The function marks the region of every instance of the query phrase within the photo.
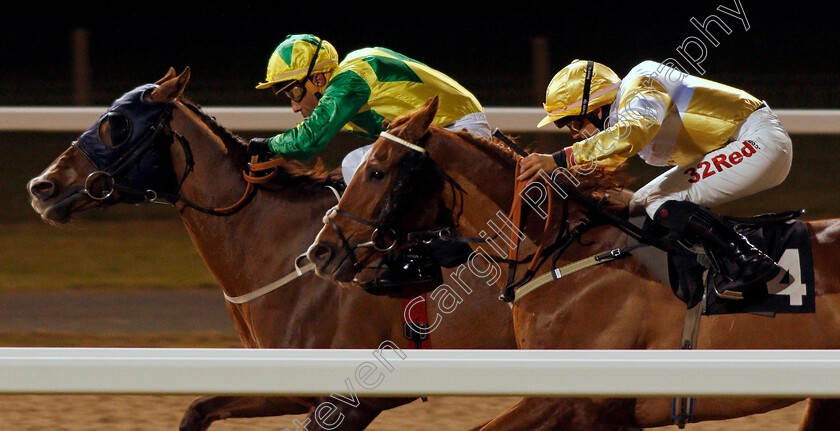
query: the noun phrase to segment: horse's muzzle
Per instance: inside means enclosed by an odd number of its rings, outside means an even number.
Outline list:
[[[323,241],[316,241],[308,250],[306,256],[309,261],[315,265],[315,271],[318,276],[337,282],[351,282],[355,274],[355,270],[352,257],[344,254],[341,248],[337,247],[331,243]]]

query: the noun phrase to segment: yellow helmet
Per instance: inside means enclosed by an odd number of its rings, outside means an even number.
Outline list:
[[[296,34],[287,36],[276,48],[270,58],[266,74],[266,82],[259,83],[255,88],[260,89],[266,89],[278,83],[288,81],[292,82],[302,80],[314,73],[328,72],[336,68],[338,64],[338,54],[334,47],[327,41],[310,34]]]
[[[559,119],[572,116],[582,116],[614,101],[621,81],[614,71],[602,64],[593,61],[575,60],[559,71],[552,79],[546,91],[546,100],[544,108],[548,115],[537,126],[542,127]]]

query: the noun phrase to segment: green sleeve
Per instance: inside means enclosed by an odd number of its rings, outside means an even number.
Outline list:
[[[270,150],[277,155],[293,159],[305,160],[320,152],[330,141],[359,111],[369,99],[371,91],[367,82],[354,72],[346,71],[333,77],[327,87],[317,106],[309,117],[292,129],[271,138],[268,143]]]

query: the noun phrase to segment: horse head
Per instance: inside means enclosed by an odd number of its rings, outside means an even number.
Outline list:
[[[376,274],[376,262],[386,254],[396,252],[411,245],[413,234],[433,227],[452,228],[456,226],[452,205],[447,204],[447,183],[454,184],[432,161],[425,148],[434,138],[432,122],[438,109],[438,98],[434,97],[414,113],[396,119],[376,141],[345,191],[338,205],[331,209],[324,218],[325,225],[306,255],[316,266],[317,274],[341,282],[355,281],[361,285],[371,280]]]
[[[91,208],[109,206],[120,202],[131,203],[154,199],[157,191],[170,190],[178,186],[169,155],[169,146],[174,140],[168,125],[172,115],[173,103],[182,93],[190,77],[189,67],[179,75],[171,67],[167,74],[156,83],[142,85],[128,92],[113,102],[106,112],[45,170],[27,184],[32,206],[45,221],[56,224],[68,222],[74,214]]]

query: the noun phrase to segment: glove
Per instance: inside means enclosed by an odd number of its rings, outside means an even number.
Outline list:
[[[258,156],[266,154],[272,154],[268,144],[269,138],[254,138],[249,141],[247,148],[247,152],[249,156]]]

